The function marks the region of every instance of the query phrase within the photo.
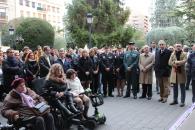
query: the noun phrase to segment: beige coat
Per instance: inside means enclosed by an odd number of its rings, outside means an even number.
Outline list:
[[[180,56],[180,60],[179,61],[177,60],[175,52],[173,52],[169,60],[169,65],[172,66],[171,76],[170,79],[170,83],[176,83],[176,78],[177,76],[177,80],[179,84],[181,83],[185,83],[186,81],[186,75],[185,68],[185,64],[187,60],[187,56],[185,52],[182,52]],[[176,70],[174,66],[175,65],[182,67],[181,68],[181,72],[176,72]]]
[[[153,78],[153,69],[154,59],[154,55],[152,53],[148,53],[148,56],[145,56],[145,53],[143,53],[140,55],[139,62],[140,73],[139,82],[141,84],[152,84]]]

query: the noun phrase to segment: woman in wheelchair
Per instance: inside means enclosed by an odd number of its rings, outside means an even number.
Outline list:
[[[4,117],[8,119],[8,121],[14,124],[20,121],[21,125],[20,127],[24,127],[23,125],[32,124],[32,130],[53,130],[55,129],[53,116],[52,115],[49,111],[49,109],[43,113],[38,113],[35,109],[36,104],[41,103],[39,102],[44,102],[44,100],[41,96],[37,95],[34,91],[29,88],[28,89],[25,85],[25,81],[23,78],[19,78],[17,79],[16,79],[12,82],[11,87],[13,88],[6,97],[3,103],[2,114]],[[26,123],[27,124],[22,123],[25,119]],[[31,120],[26,120],[29,119]]]
[[[64,71],[61,65],[57,63],[56,63],[52,65],[46,78],[46,82],[44,88],[47,92],[47,93],[51,98],[48,99],[48,101],[50,105],[58,108],[58,109],[63,111],[65,115],[69,118],[73,117],[74,115],[80,113],[74,106],[73,101],[73,95],[68,91],[67,86],[65,79],[65,76]],[[65,101],[65,105],[64,103]]]
[[[76,71],[74,69],[70,69],[66,71],[67,85],[69,89],[70,87],[70,91],[73,95],[73,99],[74,101],[78,106],[79,108],[83,113],[84,118],[87,118],[85,119],[89,118],[87,114],[88,113],[89,105],[90,100],[89,97],[84,94],[85,91],[84,90],[83,86],[82,86],[80,81],[78,77],[76,75]]]

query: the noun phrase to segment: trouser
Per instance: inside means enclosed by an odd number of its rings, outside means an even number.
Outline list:
[[[195,100],[195,80],[192,80],[192,101],[194,104]]]
[[[132,70],[131,72],[127,72],[126,75],[127,86],[126,95],[124,96],[130,96],[130,92],[132,88],[133,95],[136,96],[137,96],[138,89],[139,85],[138,87],[138,82],[137,73]]]
[[[39,116],[34,119],[33,120],[33,127],[34,125],[33,130],[55,130],[54,119],[51,113],[47,113],[49,114],[45,114],[44,116]]]
[[[92,82],[90,86],[91,89],[93,94],[97,93],[99,86],[99,81],[100,77],[99,74],[93,74],[92,78]]]
[[[169,77],[161,77],[159,78],[158,78],[160,90],[160,97],[163,99],[167,99],[169,94],[169,85],[170,85],[169,81]]]
[[[142,84],[142,90],[143,88],[142,97],[146,97],[147,94],[148,97],[152,97],[152,84]]]
[[[113,79],[112,75],[113,77],[112,73],[108,72],[109,73],[102,73],[102,77],[103,91],[104,95],[107,96],[107,93],[109,96],[112,95],[113,87]],[[108,92],[107,91],[108,88]]]
[[[185,87],[185,83],[179,84],[175,83],[177,84],[173,84],[173,96],[174,102],[177,102],[178,100],[178,85],[180,85],[181,95],[181,103],[185,103],[186,92]]]
[[[191,81],[191,75],[187,75],[186,79],[187,77],[186,85],[186,89],[190,89],[189,88]]]

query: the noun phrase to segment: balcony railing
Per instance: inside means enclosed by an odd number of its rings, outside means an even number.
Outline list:
[[[37,10],[44,11],[46,11],[46,8],[38,7],[37,6]]]
[[[7,3],[7,0],[0,0],[0,3]]]

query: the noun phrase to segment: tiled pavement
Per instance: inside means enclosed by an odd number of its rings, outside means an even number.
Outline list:
[[[186,106],[182,108],[178,105],[174,106],[170,106],[169,104],[172,100],[172,92],[169,98],[167,103],[164,104],[157,101],[159,99],[159,95],[156,94],[156,92],[153,92],[153,96],[152,100],[148,101],[147,99],[137,99],[129,98],[125,99],[121,97],[109,97],[104,99],[105,102],[104,105],[99,107],[99,110],[105,114],[107,118],[107,120],[105,124],[97,127],[96,130],[168,130],[168,129],[175,121],[191,104],[191,90],[190,90],[185,94],[187,95],[186,100]],[[0,121],[5,122],[1,116]],[[93,109],[90,109],[90,113],[93,113]]]

